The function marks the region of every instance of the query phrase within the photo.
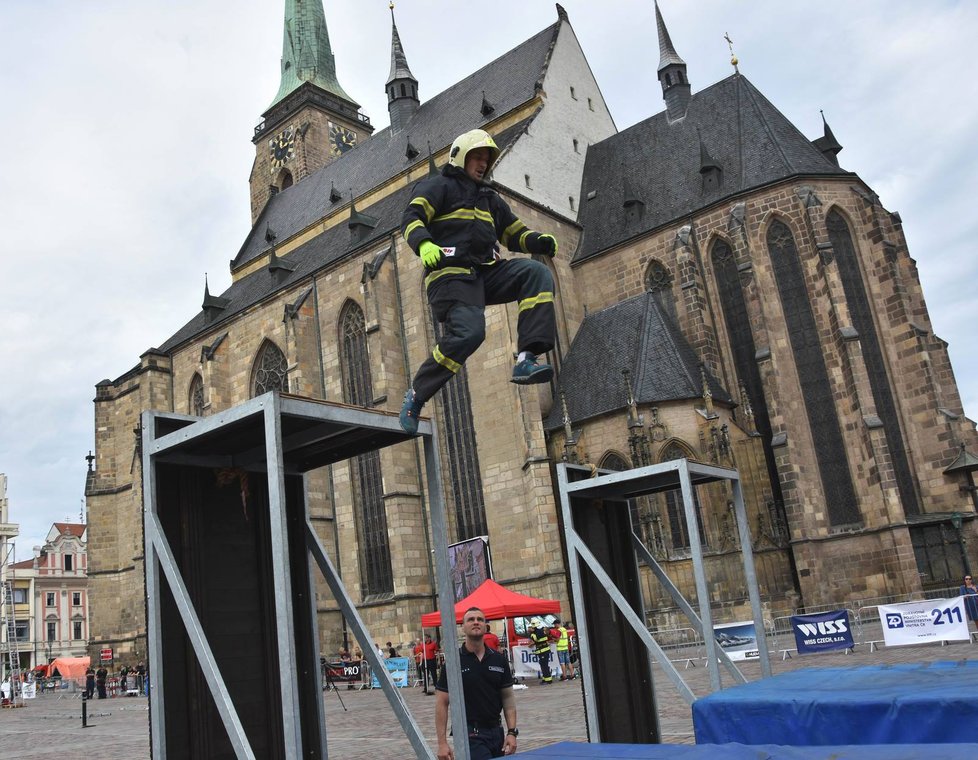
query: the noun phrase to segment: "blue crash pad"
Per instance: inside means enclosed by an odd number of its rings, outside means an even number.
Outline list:
[[[797,746],[962,743],[975,742],[978,735],[978,662],[959,661],[922,664],[878,665],[849,668],[821,668],[805,669],[726,689],[698,700],[691,707],[696,743],[764,745],[769,744]]]
[[[660,745],[590,744],[563,742],[535,750],[519,753],[519,757],[541,760],[801,760],[933,760],[975,760],[978,756],[978,744],[946,744],[941,746],[938,755],[932,745],[831,746],[815,747],[790,747],[770,745],[747,746],[742,744]]]

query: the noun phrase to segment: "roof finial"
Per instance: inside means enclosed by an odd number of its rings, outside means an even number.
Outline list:
[[[727,32],[725,33],[724,38],[727,41],[731,56],[730,63],[735,68],[735,72],[739,74],[739,70],[738,65],[739,61],[734,52],[733,47],[732,40]]]

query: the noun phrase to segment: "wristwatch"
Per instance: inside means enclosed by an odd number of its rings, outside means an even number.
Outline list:
[[[507,734],[514,737],[518,737],[519,735],[519,729],[515,727],[508,729]]]

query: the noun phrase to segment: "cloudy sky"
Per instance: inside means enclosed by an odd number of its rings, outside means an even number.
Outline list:
[[[283,0],[0,0],[0,89],[2,100],[0,194],[4,233],[0,237],[0,471],[8,474],[12,521],[21,525],[17,556],[26,559],[54,521],[77,520],[82,506],[87,453],[93,446],[94,385],[129,370],[147,348],[160,344],[200,308],[206,271],[213,293],[230,285],[228,266],[249,228],[248,177],[254,155],[251,132],[278,89]],[[820,108],[844,148],[839,161],[875,189],[887,209],[901,212],[937,335],[948,341],[966,414],[978,416],[978,360],[973,349],[978,303],[972,294],[978,269],[972,241],[978,240],[978,217],[969,206],[978,167],[978,66],[974,50],[978,2],[896,0],[789,2],[783,0],[662,0],[662,12],[696,92],[731,73],[725,32],[733,39],[741,71],[810,138],[821,135]],[[396,10],[399,32],[425,100],[556,20],[555,4],[538,0],[496,0],[490,4],[440,0],[399,0]],[[654,13],[651,0],[563,1],[619,130],[662,110]],[[388,124],[383,86],[389,70],[390,18],[386,0],[324,1],[340,82],[379,128]]]

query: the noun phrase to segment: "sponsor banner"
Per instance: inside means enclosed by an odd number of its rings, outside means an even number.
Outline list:
[[[759,659],[759,650],[757,642],[754,621],[743,621],[713,626],[714,636],[717,642],[730,659],[736,661],[755,659]]]
[[[541,672],[537,656],[533,652],[533,646],[516,645],[511,648],[513,672],[514,678],[541,678]],[[560,671],[555,644],[551,644],[551,653],[550,662],[551,672],[554,677],[559,677]]]
[[[968,619],[965,613],[964,596],[953,599],[930,600],[892,605],[879,605],[878,610],[886,646],[898,646],[952,640],[969,640]]]
[[[403,688],[409,686],[408,674],[409,670],[409,658],[405,657],[397,657],[383,660],[386,667],[392,678],[394,685],[399,688]],[[372,673],[372,688],[380,688],[380,684],[376,675]]]
[[[36,682],[23,683],[21,692],[24,699],[36,699]]]
[[[805,615],[793,615],[790,619],[798,653],[809,653],[852,648],[854,645],[848,611],[843,609],[824,613]]]

